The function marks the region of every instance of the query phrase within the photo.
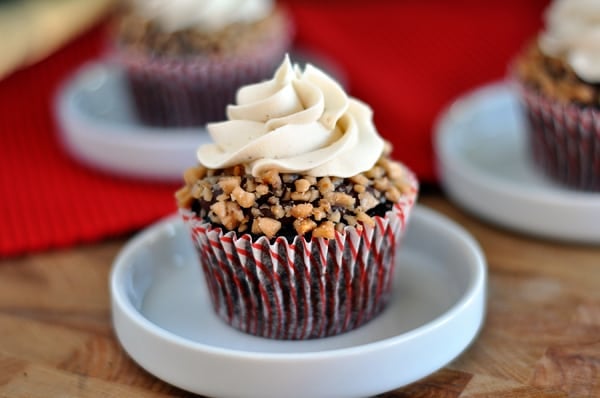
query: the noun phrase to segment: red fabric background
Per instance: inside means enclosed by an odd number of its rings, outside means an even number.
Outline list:
[[[541,13],[548,0],[451,0],[413,0],[381,1],[288,1],[296,25],[298,45],[326,54],[345,71],[352,94],[370,104],[375,112],[375,122],[381,134],[395,145],[394,155],[412,167],[424,181],[435,182],[435,170],[431,139],[432,126],[441,109],[462,92],[505,75],[508,62],[515,53],[540,27]],[[173,192],[178,186],[130,180],[103,174],[81,166],[64,154],[58,143],[57,127],[52,115],[52,101],[58,84],[86,60],[101,56],[104,42],[104,30],[99,26],[42,62],[18,72],[0,82],[0,256],[15,255],[85,242],[134,231],[175,210]]]

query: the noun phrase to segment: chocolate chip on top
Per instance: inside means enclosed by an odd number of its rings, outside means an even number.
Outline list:
[[[401,165],[384,154],[370,170],[349,178],[308,176],[269,170],[258,178],[245,174],[242,166],[213,170],[199,166],[188,169],[184,174],[185,186],[175,194],[180,207],[189,209],[205,220],[228,231],[235,231],[240,234],[249,233],[255,236],[265,236],[270,239],[279,236],[292,240],[296,236],[334,238],[336,230],[340,231],[347,226],[373,225],[375,215],[383,216],[410,188],[405,170]]]

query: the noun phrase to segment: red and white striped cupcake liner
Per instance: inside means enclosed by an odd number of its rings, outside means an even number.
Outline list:
[[[417,183],[414,179],[413,190],[387,213],[385,217],[375,217],[375,226],[360,229],[348,227],[333,239],[315,238],[309,241],[297,236],[291,244],[282,236],[271,242],[263,236],[254,241],[248,233],[238,237],[233,232],[223,233],[221,229],[213,227],[188,210],[181,211],[184,220],[190,228],[197,250],[215,312],[229,325],[244,332],[266,338],[296,340],[326,337],[350,331],[368,322],[383,310],[390,297],[392,287],[396,253],[417,195]]]
[[[280,63],[289,47],[291,38],[285,34],[278,34],[252,51],[242,54],[223,56],[155,57],[138,53],[129,52],[125,49],[116,49],[113,58],[124,70],[132,101],[138,117],[142,123],[155,126],[201,126],[211,121],[224,120],[226,106],[234,102],[237,89],[241,86],[261,81],[272,76],[275,70]]]
[[[568,187],[588,191],[600,191],[600,109],[593,107],[559,102],[543,95],[531,88],[523,84],[518,84],[519,89],[529,123],[529,137],[531,153],[535,164],[551,179]]]

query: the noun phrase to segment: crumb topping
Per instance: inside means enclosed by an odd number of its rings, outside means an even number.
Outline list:
[[[175,194],[179,207],[190,209],[200,217],[229,231],[244,233],[248,232],[256,236],[265,236],[270,239],[280,235],[292,240],[295,235],[333,239],[336,230],[340,231],[348,225],[360,228],[364,225],[374,226],[373,216],[382,216],[411,189],[403,169],[398,163],[390,160],[386,152],[371,170],[349,178],[329,177],[315,177],[269,170],[259,177],[244,174],[243,169],[237,166],[225,169],[213,170],[198,166],[188,169],[184,175],[185,185]]]
[[[225,54],[236,53],[244,49],[254,49],[273,36],[281,36],[287,27],[283,13],[277,10],[268,17],[253,23],[236,23],[215,32],[204,32],[191,28],[170,33],[162,31],[157,23],[146,19],[124,6],[115,28],[119,42],[130,49],[161,56],[177,56],[201,53],[206,54]]]
[[[537,43],[532,43],[517,60],[515,65],[517,76],[524,82],[549,97],[562,102],[571,102],[586,105],[600,106],[600,86],[586,82],[579,78],[571,67],[563,59],[547,56],[540,49]]]

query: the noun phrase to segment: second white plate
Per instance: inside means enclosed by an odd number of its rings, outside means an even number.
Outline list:
[[[516,94],[508,83],[498,83],[481,88],[460,98],[442,115],[436,129],[435,143],[441,182],[449,196],[464,208],[489,221],[518,231],[541,237],[585,243],[600,244],[600,193],[581,192],[567,189],[555,184],[536,170],[529,157],[526,139],[527,125]]]
[[[151,227],[128,243],[115,261],[110,281],[114,325],[119,341],[135,361],[154,375],[181,388],[197,393],[212,396],[263,397],[364,397],[394,389],[424,377],[450,362],[472,342],[482,324],[485,304],[486,262],[477,244],[465,230],[433,211],[418,206],[413,213],[398,259],[392,300],[381,315],[357,330],[333,337],[303,341],[270,340],[245,334],[226,325],[213,312],[195,251],[187,230],[178,218],[168,219]]]
[[[116,175],[160,181],[179,182],[185,169],[197,163],[196,152],[199,145],[210,142],[211,138],[204,127],[153,127],[140,123],[135,113],[123,72],[109,61],[89,62],[67,79],[59,89],[55,101],[55,112],[63,145],[71,156],[88,166]],[[332,73],[338,81],[345,82],[342,70],[328,58],[314,52],[295,49],[292,54],[292,60],[301,64],[311,62]]]
[[[146,126],[140,123],[135,116],[123,76],[118,68],[107,63],[88,63],[77,71],[60,89],[56,99],[55,108],[59,129],[64,146],[73,157],[90,166],[110,173],[132,177],[163,181],[180,181],[184,170],[192,165],[196,164],[196,150],[199,145],[207,142],[211,139],[203,127],[185,128],[163,128]]]

